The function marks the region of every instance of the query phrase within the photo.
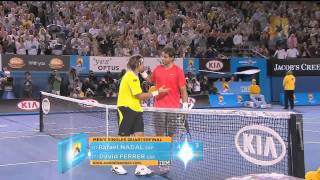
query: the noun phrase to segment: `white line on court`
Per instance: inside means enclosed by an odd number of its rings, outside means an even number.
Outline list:
[[[305,130],[303,131],[307,132],[320,133],[320,131],[309,130]]]
[[[39,130],[17,130],[15,131],[6,131],[0,132],[0,134],[3,133],[18,133],[31,132],[39,132]]]
[[[320,144],[320,142],[304,142],[304,144]]]
[[[0,124],[0,128],[8,127],[8,125],[6,124]]]
[[[0,140],[6,139],[10,139],[25,138],[40,137],[45,137],[50,135],[32,135],[30,136],[19,136],[15,137],[11,136],[7,137],[1,137]]]
[[[49,125],[55,125],[58,124],[53,122],[51,123],[45,122],[47,123],[44,124]],[[39,123],[32,123],[35,125],[39,125]]]
[[[0,164],[0,167],[14,166],[19,165],[26,165],[30,164],[45,163],[50,163],[59,161],[57,160],[45,160],[43,161],[32,161],[28,162],[14,163],[4,164]]]

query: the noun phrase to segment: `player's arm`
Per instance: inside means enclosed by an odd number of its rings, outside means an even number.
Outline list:
[[[145,80],[148,82],[152,83],[153,82],[151,76],[145,71],[142,73],[140,73],[141,75],[144,79]]]
[[[186,85],[186,81],[185,76],[182,70],[180,70],[179,73],[178,81],[179,87],[181,98],[183,104],[183,108],[186,109],[188,108],[188,95]]]
[[[167,93],[170,89],[163,87],[160,88],[152,92],[144,93],[143,93],[141,88],[140,85],[140,81],[138,79],[134,78],[134,79],[129,80],[129,85],[128,83],[131,92],[133,96],[140,100],[145,100],[158,95],[161,93]]]
[[[157,90],[152,92],[144,93],[143,92],[135,95],[136,98],[140,100],[144,100],[148,99],[152,97],[154,97],[160,94],[169,92],[171,90],[168,88],[166,88],[163,86]]]
[[[287,77],[285,75],[285,78],[283,80],[283,87],[285,87]]]
[[[188,98],[188,94],[187,91],[186,86],[182,86],[180,87],[180,91],[182,102],[183,103],[187,103]]]

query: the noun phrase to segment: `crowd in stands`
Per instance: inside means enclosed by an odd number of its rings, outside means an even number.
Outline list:
[[[73,54],[97,56],[129,56],[135,54],[141,54],[146,57],[159,57],[159,51],[166,45],[173,46],[176,50],[177,57],[194,57],[211,58],[216,56],[228,49],[250,49],[259,54],[269,57],[274,56],[278,58],[303,57],[319,57],[319,31],[320,7],[318,3],[305,1],[258,1],[253,2],[247,1],[212,2],[208,1],[203,2],[181,1],[170,2],[160,1],[139,2],[135,1],[78,1],[1,1],[0,6],[0,52],[6,54],[26,54],[33,55],[42,54],[69,55]],[[271,18],[277,16],[288,22],[276,27],[276,31],[271,31],[272,26]]]
[[[185,1],[166,2],[162,1],[123,1],[119,2],[113,1],[53,1],[49,2],[43,1],[0,1],[0,54],[20,54],[37,55],[41,54],[68,55],[113,56],[130,56],[138,53],[146,57],[159,57],[162,47],[170,46],[175,48],[177,57],[213,58],[218,56],[222,57],[229,50],[236,50],[241,53],[245,54],[244,49],[249,49],[256,54],[283,59],[302,57],[320,57],[319,50],[320,35],[319,31],[320,7],[318,2],[298,1],[263,1],[259,2],[241,1],[216,2],[210,1],[195,2]],[[68,75],[68,95],[75,97],[80,96],[81,92],[87,96],[99,95],[110,96],[116,96],[118,80],[111,77],[110,73],[98,80],[92,71],[86,79],[80,79],[72,69]],[[187,87],[190,94],[196,94],[216,91],[213,83],[205,76],[197,77],[191,74],[187,76]],[[53,72],[48,81],[50,92],[60,93],[61,78]],[[26,72],[25,89],[25,96],[30,96],[31,75]],[[278,17],[278,24],[274,27],[273,21],[274,17]],[[143,84],[145,90],[150,84]]]

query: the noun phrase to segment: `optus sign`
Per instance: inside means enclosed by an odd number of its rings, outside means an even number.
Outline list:
[[[37,101],[20,101],[19,103],[18,101],[17,107],[20,109],[30,111],[39,109],[40,105],[41,104]]]
[[[240,129],[237,133],[235,137],[235,145],[237,150],[243,158],[254,164],[264,166],[270,166],[278,163],[285,157],[286,151],[286,146],[283,140],[278,133],[271,129],[267,127],[259,125],[249,125],[251,126],[246,126]]]

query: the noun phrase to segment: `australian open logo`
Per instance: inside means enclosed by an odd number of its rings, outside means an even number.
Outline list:
[[[76,60],[76,67],[80,67],[81,68],[83,64],[83,58],[80,56],[78,56]]]
[[[315,102],[314,101],[314,97],[312,93],[308,93],[307,97],[308,95],[308,101],[311,103]]]
[[[243,97],[240,95],[237,96],[237,101],[238,103],[242,103],[243,101]]]
[[[259,125],[249,125],[251,126],[246,126],[240,129],[237,133],[235,137],[235,145],[237,150],[243,158],[252,163],[257,165],[266,166],[270,166],[279,163],[285,157],[286,151],[286,146],[283,140],[277,132],[272,129],[265,126]]]
[[[224,97],[225,96],[220,96],[222,95],[218,96],[219,105],[224,105],[225,104]]]

